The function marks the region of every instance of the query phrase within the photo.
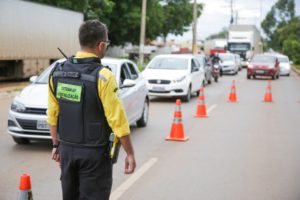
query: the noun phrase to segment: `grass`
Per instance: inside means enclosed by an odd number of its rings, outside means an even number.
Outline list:
[[[294,67],[298,70],[300,71],[300,65],[294,64]]]

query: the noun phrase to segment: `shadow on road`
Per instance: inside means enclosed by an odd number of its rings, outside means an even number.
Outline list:
[[[24,152],[48,152],[52,150],[52,142],[49,140],[42,141],[38,140],[40,141],[31,141],[30,144],[26,144],[22,145],[16,144],[12,147],[13,151],[17,152],[21,151]]]

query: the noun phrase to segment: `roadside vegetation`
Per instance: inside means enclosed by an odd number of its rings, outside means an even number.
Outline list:
[[[142,0],[128,0],[124,1],[114,0],[79,0],[81,1],[73,0],[30,0],[28,1],[36,2],[53,6],[71,10],[83,13],[84,17],[84,20],[93,19],[98,19],[103,22],[106,23],[109,28],[109,37],[112,45],[123,45],[127,42],[134,44],[139,44],[140,32],[141,10]],[[150,41],[160,36],[164,38],[170,33],[177,35],[181,35],[189,29],[193,19],[193,4],[188,0],[148,0],[147,4],[146,25],[147,23],[146,34],[146,41]],[[198,6],[198,17],[200,16],[203,9],[203,4],[199,3]]]
[[[264,19],[261,24],[263,30],[267,36],[265,46],[266,49],[272,49],[275,51],[280,52],[288,56],[294,62],[295,66],[299,69],[300,61],[300,16],[295,15],[295,0],[278,0],[275,5],[272,6],[270,11],[269,11]]]
[[[300,65],[294,65],[294,66],[296,69],[297,70],[300,72]]]

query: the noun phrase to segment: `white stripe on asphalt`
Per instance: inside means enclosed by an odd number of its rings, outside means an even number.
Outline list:
[[[207,111],[209,113],[218,106],[216,105],[218,104],[214,104],[210,106]]]
[[[116,200],[120,198],[124,192],[125,192],[140,178],[158,161],[158,158],[154,157],[149,160],[143,165],[142,166],[139,170],[135,172],[123,183],[116,189],[113,192],[110,197],[110,200]]]

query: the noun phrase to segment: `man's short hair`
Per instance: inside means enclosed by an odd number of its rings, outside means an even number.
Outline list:
[[[79,31],[79,42],[81,46],[81,47],[90,48],[95,48],[100,41],[104,41],[107,40],[107,29],[106,25],[98,20],[89,20],[87,21],[86,21],[80,26]]]

